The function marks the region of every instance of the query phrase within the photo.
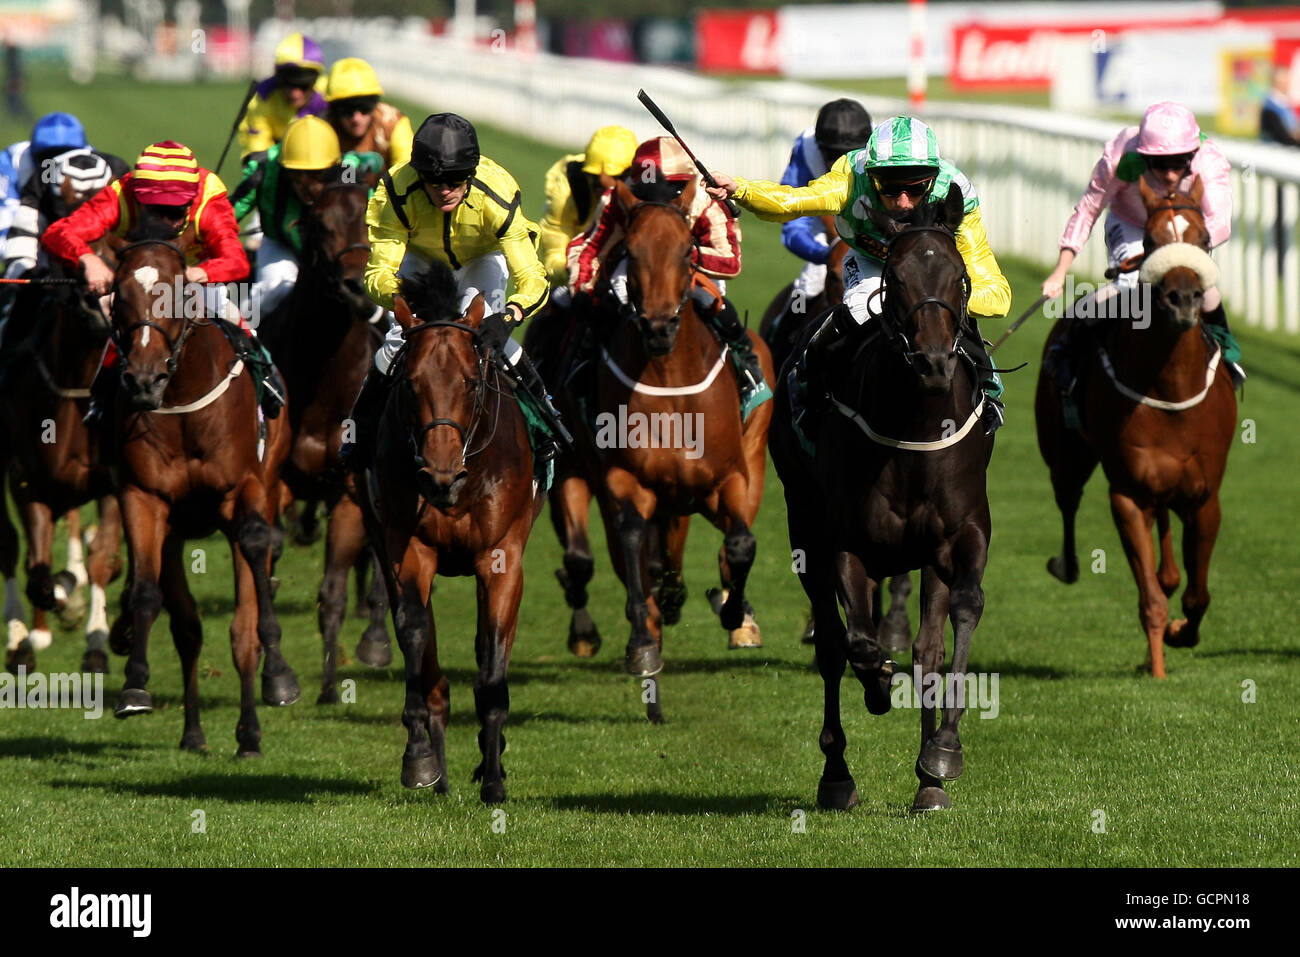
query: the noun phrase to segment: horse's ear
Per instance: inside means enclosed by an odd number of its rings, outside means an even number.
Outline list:
[[[952,232],[956,232],[964,216],[964,205],[965,199],[961,187],[954,181],[950,186],[947,194],[942,203],[940,221]]]
[[[689,214],[696,197],[699,181],[697,178],[692,178],[675,201],[676,207],[684,213]]]
[[[1157,204],[1160,202],[1160,198],[1155,191],[1149,184],[1145,175],[1138,177],[1138,182],[1139,192],[1145,207],[1148,212]]]
[[[1201,176],[1198,174],[1193,177],[1193,181],[1188,193],[1189,197],[1198,205],[1200,206],[1204,192],[1204,185]]]
[[[478,328],[486,313],[486,302],[482,292],[475,295],[468,308],[463,318],[463,322],[471,327]]]
[[[410,329],[417,323],[413,313],[404,298],[400,295],[395,295],[393,311],[399,325],[404,329]]]
[[[619,203],[625,211],[629,210],[640,202],[624,180],[617,180],[614,185],[617,199]]]
[[[886,211],[868,206],[866,210],[868,219],[881,231],[887,240],[902,231],[906,227],[897,221]]]

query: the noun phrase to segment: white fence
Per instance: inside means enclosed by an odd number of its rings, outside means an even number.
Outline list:
[[[778,178],[786,165],[794,135],[811,124],[820,105],[839,94],[826,88],[790,82],[754,83],[738,87],[673,69],[570,59],[541,54],[524,57],[506,49],[466,49],[390,22],[318,21],[308,26],[332,54],[362,56],[375,66],[387,90],[439,110],[450,110],[562,149],[580,150],[595,127],[615,123],[628,126],[642,139],[662,132],[635,97],[643,87],[673,121],[679,133],[709,166],[747,177]],[[1087,183],[1103,143],[1118,131],[1115,123],[1034,109],[935,103],[921,114],[935,129],[943,152],[971,177],[980,195],[985,220],[995,252],[1054,265],[1060,232]],[[1225,303],[1251,325],[1300,334],[1300,252],[1296,244],[1300,213],[1300,150],[1251,142],[1215,138],[1233,165],[1233,238],[1218,252]],[[1101,222],[1074,267],[1081,275],[1098,277],[1105,269]],[[855,95],[876,118],[907,110],[903,102]]]

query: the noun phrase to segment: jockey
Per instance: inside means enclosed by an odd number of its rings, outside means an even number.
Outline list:
[[[322,114],[326,111],[324,65],[324,58],[319,45],[297,31],[285,38],[275,49],[275,73],[260,83],[238,128],[242,163],[251,154],[265,151],[282,139],[290,122],[297,117]]]
[[[820,344],[849,332],[853,323],[860,325],[881,314],[881,278],[887,247],[884,235],[864,212],[875,207],[899,219],[932,197],[944,197],[955,182],[964,196],[964,215],[956,233],[956,242],[972,284],[967,306],[971,329],[961,335],[964,348],[981,370],[981,386],[985,395],[983,423],[989,435],[1003,423],[1002,384],[987,355],[977,325],[976,316],[1005,316],[1011,304],[1011,290],[988,244],[977,194],[968,177],[940,155],[934,132],[918,119],[895,115],[875,128],[865,148],[854,150],[837,160],[825,175],[800,188],[715,174],[718,187],[708,191],[717,198],[729,195],[763,219],[783,221],[798,215],[835,215],[838,234],[852,248],[844,260],[844,303],[831,312],[813,341]]]
[[[1200,177],[1203,187],[1201,206],[1212,249],[1228,240],[1231,230],[1232,200],[1229,162],[1217,145],[1202,134],[1192,112],[1178,103],[1160,102],[1147,109],[1139,127],[1126,127],[1105,146],[1087,188],[1061,235],[1058,265],[1042,284],[1042,294],[1053,298],[1061,293],[1066,274],[1104,207],[1110,206],[1105,232],[1109,266],[1119,274],[1115,283],[1090,294],[1099,308],[1122,292],[1136,288],[1144,247],[1145,226],[1148,216],[1136,182],[1142,176],[1160,195],[1191,188],[1194,177]],[[1219,290],[1215,287],[1205,290],[1202,308],[1205,322],[1222,330],[1225,337],[1224,358],[1238,386],[1246,377],[1239,364],[1240,349],[1229,333]],[[1079,321],[1066,322],[1063,337],[1053,345],[1048,361],[1055,377],[1067,393],[1073,386]],[[1083,308],[1076,302],[1071,311],[1081,315],[1114,310]]]
[[[23,140],[12,144],[0,152],[0,261],[4,260],[5,242],[7,233],[16,212],[21,203],[21,185],[31,175],[32,167],[29,150],[30,140]]]
[[[329,122],[337,135],[342,150],[346,152],[375,152],[381,157],[384,169],[404,164],[410,160],[413,135],[410,119],[394,106],[382,101],[383,90],[374,71],[366,61],[358,58],[346,58],[335,62],[329,71],[326,92]]]
[[[819,110],[815,125],[805,130],[796,138],[789,163],[780,181],[783,186],[806,187],[811,181],[826,174],[834,163],[845,153],[865,146],[872,132],[872,123],[868,112],[854,99],[837,99],[827,103]],[[828,236],[823,221],[816,217],[804,216],[786,222],[782,228],[781,239],[786,249],[808,262],[792,286],[791,301],[806,301],[821,295],[825,285],[828,259],[833,245],[841,240]]]
[[[352,169],[355,183],[367,175],[376,176],[382,171],[382,159],[376,152],[342,152],[333,127],[320,117],[307,116],[290,123],[283,140],[262,155],[251,157],[245,165],[243,178],[231,198],[237,221],[258,209],[265,237],[257,250],[257,280],[252,291],[252,314],[265,320],[284,302],[297,281],[302,243],[300,225],[305,206],[312,204],[328,181],[339,178],[344,167]]]
[[[745,328],[741,323],[733,304],[725,298],[725,278],[737,276],[741,270],[740,227],[724,205],[707,195],[698,182],[695,198],[685,216],[695,238],[690,259],[696,271],[719,281],[693,283],[690,294],[700,316],[708,322],[735,357],[743,405],[750,409],[771,394]],[[627,289],[627,264],[622,245],[627,216],[613,188],[606,190],[594,216],[595,224],[569,244],[568,254],[571,294],[593,296],[611,263],[616,263],[608,273],[608,286],[621,311],[631,311]],[[639,200],[671,203],[699,173],[676,139],[663,135],[640,144],[624,180]]]
[[[104,189],[69,216],[51,224],[40,241],[51,255],[69,264],[81,264],[90,292],[103,296],[112,290],[115,274],[89,245],[109,233],[126,237],[146,221],[162,222],[175,230],[177,244],[186,252],[185,281],[203,284],[205,312],[238,323],[247,335],[247,342],[235,336],[232,344],[241,357],[266,367],[262,405],[269,418],[278,414],[284,391],[265,352],[228,297],[224,284],[248,276],[248,261],[238,240],[238,227],[222,181],[215,173],[199,167],[191,150],[175,141],[163,141],[147,147],[138,159],[134,170]],[[119,358],[111,340],[92,387],[91,406],[86,416],[87,425],[96,425],[116,390],[115,376],[105,371],[115,369]]]
[[[24,200],[24,190],[40,170],[55,168],[57,157],[68,151],[87,148],[86,137],[81,123],[74,115],[55,111],[42,117],[34,125],[31,140],[13,144],[4,153],[0,165],[0,174],[5,179],[4,206],[7,215],[0,233],[4,240],[4,257],[6,261],[19,256],[9,250],[7,238]],[[34,235],[29,243],[18,243],[22,257],[25,261],[5,277],[13,278],[35,265],[36,255]]]
[[[516,396],[549,424],[560,422],[539,377],[523,350],[510,338],[511,330],[545,306],[549,291],[544,269],[537,257],[537,226],[523,215],[518,183],[505,169],[480,153],[476,131],[469,121],[453,112],[430,115],[415,134],[411,162],[385,172],[366,212],[371,251],[363,283],[373,301],[390,310],[403,277],[422,274],[432,260],[443,262],[454,271],[462,315],[481,293],[490,311],[478,327],[481,342],[503,353],[520,389]],[[394,322],[356,399],[352,413],[354,439],[341,450],[346,467],[358,471],[369,462],[387,394],[391,366],[404,342],[402,326]],[[539,437],[534,451],[535,465],[549,461],[558,449],[553,441]],[[507,281],[514,280],[515,293],[506,299]]]
[[[548,170],[545,180],[546,203],[541,222],[540,258],[552,283],[565,287],[568,281],[567,248],[574,237],[588,230],[593,223],[601,196],[614,179],[623,177],[632,163],[638,144],[632,131],[620,126],[606,126],[595,131],[584,153],[565,155]],[[552,295],[557,300],[558,288]]]

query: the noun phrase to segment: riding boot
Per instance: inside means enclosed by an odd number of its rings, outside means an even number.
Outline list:
[[[722,306],[706,319],[735,356],[742,408],[745,414],[762,401],[772,395],[771,390],[765,381],[761,366],[746,329],[740,321],[736,307],[724,296],[721,300]]]
[[[1003,392],[1003,384],[998,373],[994,369],[978,326],[977,318],[972,315],[968,317],[970,327],[961,336],[962,347],[977,366],[980,386],[984,396],[984,408],[981,419],[986,435],[991,435],[1004,424],[1005,416],[1001,396]]]
[[[392,379],[372,367],[368,372],[350,413],[351,433],[345,427],[344,440],[340,450],[340,462],[347,471],[359,474],[373,460],[379,422],[386,404]]]
[[[861,328],[846,305],[841,303],[831,308],[820,318],[818,326],[794,365],[791,378],[790,400],[793,421],[800,432],[810,440],[817,430],[817,425],[827,406],[828,385],[826,377],[830,354],[838,346],[845,342],[853,332]]]
[[[544,424],[543,428],[529,429],[535,437],[534,464],[540,465],[554,458],[560,450],[560,442],[572,447],[572,437],[565,428],[559,413],[554,407],[543,381],[525,352],[520,351],[514,363],[504,362],[503,367],[514,380],[525,402],[529,404],[539,420]]]
[[[276,419],[285,404],[287,392],[270,352],[254,332],[246,335],[244,358],[250,361],[261,370],[261,406],[266,419]]]
[[[116,395],[118,384],[118,369],[114,366],[102,364],[97,370],[91,385],[88,410],[83,417],[83,423],[89,428],[95,428],[101,425]]]
[[[1223,306],[1221,304],[1214,309],[1203,314],[1202,318],[1214,339],[1219,343],[1223,354],[1223,359],[1229,370],[1235,388],[1239,388],[1247,377],[1240,363],[1241,353],[1239,344],[1230,331]]]

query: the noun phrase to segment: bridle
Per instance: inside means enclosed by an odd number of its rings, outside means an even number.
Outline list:
[[[322,225],[317,217],[317,208],[326,193],[342,189],[365,189],[364,184],[333,181],[324,185],[311,204],[304,204],[304,239],[310,241],[312,255],[330,275],[331,280],[330,293],[335,294],[340,293],[339,284],[342,271],[341,260],[350,252],[361,250],[369,254],[371,247],[369,242],[358,242],[345,245],[331,256],[326,255],[319,242],[323,237]]]
[[[936,305],[950,313],[954,319],[954,339],[948,353],[955,352],[967,320],[967,306],[971,292],[971,279],[962,261],[962,300],[959,308],[939,296],[926,296],[916,301],[900,315],[898,306],[900,295],[886,295],[889,285],[899,283],[893,261],[898,247],[895,243],[899,237],[924,232],[937,232],[952,240],[954,235],[951,230],[939,225],[910,226],[895,236],[891,242],[881,277],[881,284],[871,297],[883,296],[883,304],[877,319],[881,335],[887,347],[896,351],[916,370],[923,353],[913,346],[905,330],[912,317],[922,308],[929,305]]]
[[[129,362],[130,354],[129,344],[134,332],[142,328],[154,329],[162,336],[168,347],[168,357],[166,363],[167,375],[174,376],[177,371],[180,353],[187,339],[195,326],[200,324],[198,320],[192,321],[186,309],[181,305],[182,328],[174,341],[163,326],[149,319],[142,319],[124,326],[120,333],[114,324],[110,329],[110,335],[124,362]],[[129,244],[117,252],[117,274],[123,270],[128,253],[135,249],[151,246],[162,246],[175,254],[180,262],[182,276],[185,267],[186,259],[184,251],[172,241],[160,239],[144,239]],[[116,315],[121,300],[116,294],[120,281],[115,275],[113,310]]]
[[[624,230],[629,234],[635,221],[646,209],[657,208],[667,208],[679,217],[691,233],[691,246],[685,255],[688,273],[691,269],[691,251],[698,245],[690,228],[690,222],[686,213],[674,203],[659,201],[642,201],[627,211],[627,219]],[[692,282],[688,281],[673,314],[674,318],[680,315],[691,293]],[[631,302],[631,295],[629,292],[629,302],[635,315],[640,316],[640,308]],[[629,262],[629,274],[634,258],[629,251],[627,255]]]
[[[422,468],[428,464],[421,452],[424,439],[429,432],[438,427],[448,427],[455,430],[462,443],[462,460],[467,461],[487,448],[493,441],[499,424],[502,388],[489,384],[488,366],[494,358],[490,349],[478,350],[478,374],[475,380],[474,407],[468,427],[454,419],[438,416],[417,429],[411,422],[412,417],[407,411],[402,415],[408,424],[408,437],[416,466]],[[476,328],[457,320],[428,320],[406,330],[407,343],[403,348],[401,378],[403,389],[402,396],[406,403],[414,404],[415,394],[414,381],[405,369],[411,337],[425,331],[441,328],[453,328],[467,333],[476,339],[476,348],[482,334]],[[486,409],[486,394],[489,389],[497,394],[490,433],[477,447],[471,450],[470,446],[481,425]]]

